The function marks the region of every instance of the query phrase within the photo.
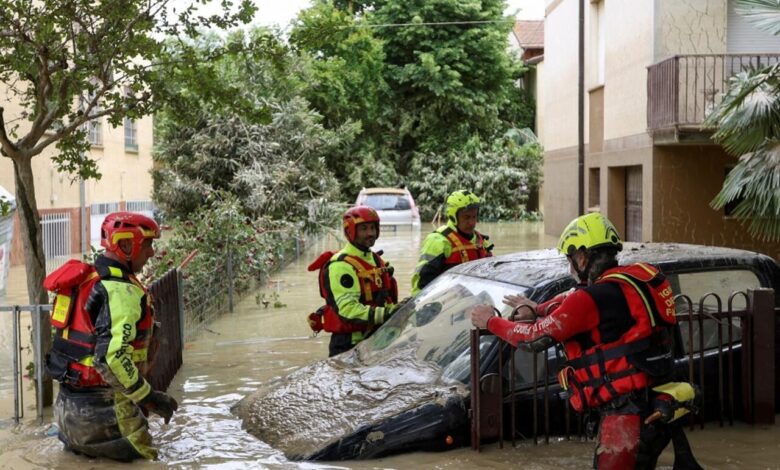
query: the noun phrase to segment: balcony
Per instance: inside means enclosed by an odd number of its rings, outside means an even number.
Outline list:
[[[742,70],[775,64],[780,61],[780,54],[713,54],[711,55],[680,55],[669,58],[648,67],[647,94],[647,123],[655,145],[710,144],[712,131],[703,125],[704,120],[721,100],[728,87],[729,79]]]

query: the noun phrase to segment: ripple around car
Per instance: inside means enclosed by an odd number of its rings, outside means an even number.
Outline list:
[[[380,225],[387,226],[420,226],[420,218],[418,209],[412,196],[408,190],[404,188],[363,188],[358,195],[355,205],[365,205],[374,208],[377,212],[380,218]]]

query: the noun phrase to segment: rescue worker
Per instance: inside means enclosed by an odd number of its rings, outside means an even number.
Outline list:
[[[397,308],[398,298],[397,283],[393,276],[393,268],[381,258],[381,254],[370,250],[379,236],[379,216],[373,208],[366,206],[358,206],[348,209],[343,216],[343,229],[347,242],[344,248],[337,253],[325,252],[308,267],[309,271],[320,269],[320,291],[327,304],[309,317],[310,324],[315,331],[324,330],[332,333],[329,346],[329,357],[349,350],[366,338],[380,325],[387,321]]]
[[[155,459],[158,451],[153,447],[146,416],[149,412],[159,415],[168,423],[178,406],[176,400],[163,392],[154,390],[143,375],[154,327],[154,320],[150,296],[135,276],[154,254],[153,240],[160,237],[160,229],[154,220],[143,215],[129,212],[118,212],[107,215],[101,227],[101,245],[106,249],[91,265],[73,260],[47,277],[44,287],[57,293],[51,323],[57,328],[54,344],[46,359],[46,367],[50,374],[61,383],[55,406],[55,415],[59,429],[59,438],[68,450],[91,457],[103,457],[121,461],[130,461],[137,458]]]
[[[518,323],[495,316],[493,306],[479,305],[472,309],[472,324],[486,329],[516,346],[520,344],[535,351],[543,350],[556,343],[562,343],[568,361],[559,374],[559,382],[568,393],[571,406],[578,412],[597,412],[600,417],[597,448],[594,459],[594,469],[654,469],[658,457],[671,439],[675,445],[675,469],[699,469],[679,423],[668,423],[674,418],[670,412],[661,413],[654,410],[656,394],[667,395],[651,389],[667,381],[673,372],[672,329],[676,321],[673,294],[670,284],[656,267],[642,263],[619,267],[616,256],[623,246],[615,227],[601,213],[591,213],[574,219],[561,234],[558,250],[567,257],[572,274],[580,283],[579,287],[539,305],[520,295],[506,296],[504,302],[515,307],[512,317]]]
[[[446,201],[446,209],[447,223],[428,235],[423,244],[417,266],[412,277],[412,288],[411,295],[415,295],[443,272],[461,263],[491,256],[493,246],[488,237],[475,230],[478,221],[480,204],[480,198],[470,191],[459,190],[450,194]]]

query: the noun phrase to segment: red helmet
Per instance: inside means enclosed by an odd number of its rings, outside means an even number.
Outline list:
[[[106,216],[101,227],[101,244],[106,250],[114,253],[126,260],[134,259],[141,251],[141,246],[144,240],[149,238],[156,239],[160,238],[160,229],[157,223],[151,218],[141,214],[132,212],[115,212]],[[119,245],[119,241],[124,239],[132,239],[133,243],[131,253],[128,255],[122,251]]]
[[[356,226],[365,223],[375,223],[377,228],[377,238],[379,235],[379,217],[376,211],[372,208],[368,206],[355,206],[346,211],[343,217],[343,225],[346,238],[351,242],[353,242],[356,236],[357,231]]]

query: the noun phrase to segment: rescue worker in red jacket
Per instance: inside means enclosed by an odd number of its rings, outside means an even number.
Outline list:
[[[561,234],[558,250],[567,257],[572,273],[580,283],[579,287],[539,305],[521,296],[506,296],[504,302],[515,307],[512,317],[517,323],[494,315],[494,307],[485,305],[475,306],[472,311],[472,323],[479,328],[485,328],[508,342],[538,351],[562,342],[568,363],[559,373],[559,382],[568,393],[571,406],[578,412],[599,411],[600,423],[594,467],[600,469],[654,468],[658,457],[672,438],[675,445],[675,469],[699,469],[679,423],[666,423],[654,415],[652,388],[667,381],[673,370],[672,328],[676,321],[673,294],[669,283],[658,269],[651,265],[641,263],[619,267],[616,256],[623,246],[615,227],[601,213],[591,213],[574,219]]]
[[[160,230],[155,221],[143,215],[129,212],[118,212],[107,215],[101,227],[101,244],[106,251],[95,259],[94,266],[73,260],[46,278],[45,287],[58,293],[52,317],[56,332],[54,344],[46,359],[46,367],[50,374],[61,383],[55,406],[55,415],[59,429],[59,438],[68,450],[91,457],[103,457],[121,461],[130,461],[136,458],[156,459],[157,451],[153,446],[146,416],[150,412],[159,415],[168,423],[178,406],[176,400],[163,392],[154,390],[141,373],[146,363],[154,326],[154,320],[150,296],[135,276],[154,254],[153,240],[160,237]]]
[[[388,320],[397,307],[398,297],[397,283],[393,276],[393,269],[379,254],[371,250],[379,235],[379,216],[373,208],[366,206],[356,206],[346,211],[343,217],[343,228],[347,242],[344,248],[335,254],[326,252],[308,267],[310,271],[320,269],[320,288],[322,297],[326,299],[326,305],[320,309],[322,323],[321,328],[332,333],[329,346],[329,357],[349,350],[371,334],[377,327]]]
[[[447,224],[440,227],[435,231],[427,236],[421,249],[419,260],[412,278],[412,295],[415,295],[442,273],[456,265],[477,259],[492,256],[493,245],[489,238],[476,230],[479,216],[480,198],[470,191],[458,190],[449,195],[446,202],[446,208]]]

